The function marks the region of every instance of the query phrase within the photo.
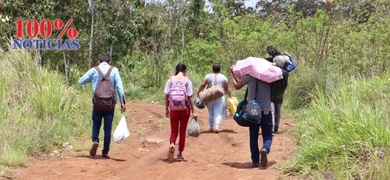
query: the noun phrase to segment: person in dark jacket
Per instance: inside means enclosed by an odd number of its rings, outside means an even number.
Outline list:
[[[280,68],[282,68],[288,72],[288,73],[292,71],[296,68],[296,63],[294,59],[290,54],[286,52],[282,53],[275,48],[274,46],[270,45],[268,46],[267,47],[267,52],[270,57],[269,57],[265,59],[273,63],[274,58],[279,55],[284,55],[288,56],[291,63],[292,64],[282,67]],[[279,130],[280,121],[281,115],[281,108],[283,101],[283,94],[282,96],[276,97],[272,97],[271,100],[274,107],[273,117],[274,121],[273,128],[273,135],[277,133]]]

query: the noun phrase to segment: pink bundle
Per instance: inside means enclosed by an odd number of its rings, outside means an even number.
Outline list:
[[[254,57],[249,57],[243,60],[238,60],[236,64],[233,69],[233,72],[235,76],[241,79],[244,75],[249,75],[253,77],[268,83],[271,83],[281,79],[283,79],[282,69],[273,65],[272,64],[272,63],[266,60],[266,59]]]

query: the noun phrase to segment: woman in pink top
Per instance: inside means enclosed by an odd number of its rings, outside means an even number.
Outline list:
[[[196,120],[197,116],[194,112],[194,107],[192,99],[193,91],[192,87],[192,83],[186,75],[186,65],[180,62],[176,67],[176,71],[175,75],[170,77],[165,86],[164,93],[166,96],[166,101],[165,105],[166,113],[166,117],[170,119],[171,132],[170,135],[170,145],[168,155],[168,160],[172,162],[174,159],[174,155],[176,140],[179,135],[179,152],[177,156],[177,160],[181,161],[185,160],[182,154],[185,145],[186,131],[187,126],[190,115],[190,111]],[[170,92],[176,88],[186,92],[183,98],[183,102],[178,101],[178,103],[173,104],[173,101],[177,101],[170,96],[179,96]]]

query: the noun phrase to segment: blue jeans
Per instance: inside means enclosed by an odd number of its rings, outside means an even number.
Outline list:
[[[110,146],[111,136],[112,124],[114,116],[114,110],[97,110],[93,109],[92,116],[93,125],[92,128],[92,141],[95,142],[99,142],[99,134],[102,122],[103,117],[104,119],[104,127],[103,125],[104,133],[104,140],[102,154],[108,154]]]
[[[271,149],[272,139],[272,116],[271,112],[267,112],[269,113],[265,115],[263,111],[261,122],[259,126],[250,126],[249,128],[250,142],[251,158],[253,163],[259,163],[259,154],[260,156],[258,142],[259,132],[260,126],[262,131],[263,144],[262,148],[264,148],[268,151],[266,152],[269,153]]]

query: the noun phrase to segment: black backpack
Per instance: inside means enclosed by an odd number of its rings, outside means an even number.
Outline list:
[[[278,80],[272,83],[271,84],[271,101],[273,101],[277,98],[282,96],[284,93],[288,85],[288,78],[289,74],[286,70],[282,69],[283,77],[283,79]]]
[[[95,67],[95,68],[99,74],[99,80],[92,99],[94,109],[99,110],[114,110],[116,102],[115,91],[114,86],[113,86],[110,78],[110,74],[113,68],[112,65],[107,72],[105,76],[103,74],[99,67]]]
[[[261,111],[262,111],[259,103],[255,98],[249,102],[247,100],[248,89],[247,87],[244,99],[239,102],[237,108],[236,112],[233,116],[234,121],[235,120],[237,124],[244,127],[257,126],[261,123],[261,119],[262,117]],[[257,84],[259,80],[257,80],[255,94],[257,93]]]

